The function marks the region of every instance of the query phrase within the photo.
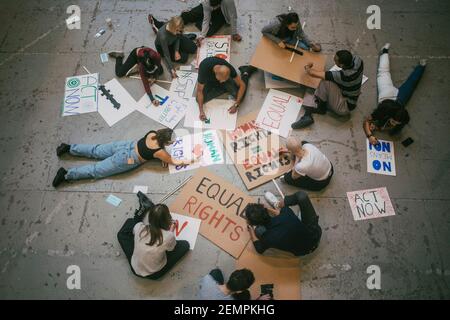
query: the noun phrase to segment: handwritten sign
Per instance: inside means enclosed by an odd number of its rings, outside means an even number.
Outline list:
[[[99,97],[98,110],[99,113],[104,119],[110,127],[130,114],[135,110],[136,102],[132,96],[128,92],[119,82],[116,77],[104,84],[105,90],[108,91],[108,95],[114,99],[121,106],[117,109],[112,102],[108,98],[108,96],[99,93],[98,96]]]
[[[245,214],[245,208],[249,203],[253,202],[251,198],[240,190],[220,177],[213,174],[204,168],[200,168],[189,182],[184,186],[176,199],[170,206],[171,211],[184,215],[201,219],[200,233],[215,244],[227,252],[235,258],[239,258],[250,238],[246,226],[246,221],[243,217]]]
[[[212,130],[201,132],[196,134],[177,137],[176,141],[172,145],[171,152],[172,158],[179,160],[191,160],[194,156],[193,151],[198,150],[198,152],[202,154],[199,161],[189,165],[177,166],[173,165],[169,165],[169,170],[170,174],[196,169],[202,166],[206,166],[224,163],[224,157],[221,142],[216,131]]]
[[[394,144],[392,141],[378,140],[380,144],[373,146],[366,138],[367,150],[367,172],[385,175],[396,176],[395,154],[394,151]]]
[[[86,113],[95,112],[98,110],[98,91],[99,73],[91,74],[71,77],[66,78],[64,99],[62,107],[62,116],[78,115]]]
[[[262,128],[286,138],[289,136],[291,129],[291,125],[296,119],[301,108],[303,100],[287,93],[273,89],[271,89],[267,96],[256,120],[257,125]]]
[[[256,114],[254,113],[243,117],[240,121],[241,124],[233,131],[226,131],[223,141],[226,149],[244,183],[249,190],[254,188],[282,175],[292,169],[293,163],[289,154],[283,154],[280,156],[279,151],[281,146],[279,136],[272,133],[257,126],[255,120]]]
[[[354,219],[355,220],[362,220],[371,219],[396,215],[386,188],[384,186],[383,188],[379,188],[364,190],[359,191],[347,192],[347,196]]]
[[[172,219],[178,222],[177,223],[175,229],[175,234],[176,240],[185,240],[189,242],[190,246],[190,250],[194,250],[201,223],[201,219],[194,218],[187,216],[171,212]]]
[[[219,99],[214,99],[205,104],[204,104],[203,108],[206,115],[207,121],[200,121],[199,117],[200,113],[198,104],[195,99],[192,99],[189,105],[189,108],[186,114],[184,122],[184,126],[187,127],[208,129],[227,130],[234,130],[236,126],[237,116],[237,112],[231,115],[228,110],[235,102],[231,100]]]
[[[195,87],[197,82],[198,74],[190,71],[183,71],[181,70],[177,72],[178,77],[173,80],[169,91],[175,95],[175,96],[188,102],[191,100],[194,94]]]
[[[201,47],[197,50],[197,54],[196,63],[195,67],[198,68],[201,62],[206,58],[215,56],[223,59],[230,63],[231,47],[231,35],[215,35],[217,36],[206,37],[202,42]]]
[[[140,99],[136,105],[136,110],[167,127],[173,129],[181,120],[185,115],[189,104],[181,99],[172,97],[170,92],[155,84],[151,88],[154,98],[160,101],[160,106],[154,106],[150,100],[147,94],[146,94]]]

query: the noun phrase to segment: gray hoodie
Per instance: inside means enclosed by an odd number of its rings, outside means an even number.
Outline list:
[[[278,38],[277,35],[280,30],[282,25],[279,19],[275,18],[269,25],[265,26],[262,30],[263,35],[265,36],[276,43],[280,43],[283,39]],[[301,41],[305,43],[306,45],[311,46],[311,42],[309,38],[307,37],[302,28],[300,21],[299,22],[297,28],[294,33],[293,38]]]

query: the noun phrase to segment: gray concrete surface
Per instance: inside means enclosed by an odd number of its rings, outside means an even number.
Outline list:
[[[306,22],[306,32],[322,44],[331,67],[333,52],[338,49],[350,49],[363,57],[369,82],[364,85],[359,106],[353,113],[350,121],[344,122],[329,116],[317,116],[315,125],[294,135],[316,143],[333,161],[336,173],[329,187],[324,192],[310,192],[324,231],[319,250],[301,261],[301,292],[303,299],[450,299],[450,195],[449,89],[450,53],[450,2],[437,0],[417,1],[376,1],[382,11],[382,30],[366,29],[366,8],[375,1],[327,0],[301,1],[236,0],[239,10],[239,29],[245,41],[232,45],[232,63],[237,66],[248,61],[260,37],[260,29],[268,19],[292,6]],[[234,259],[200,236],[195,249],[161,281],[147,281],[133,277],[116,239],[116,234],[124,220],[132,214],[137,202],[132,190],[134,185],[148,185],[151,198],[157,201],[189,174],[169,175],[154,162],[132,173],[96,182],[78,183],[54,190],[50,183],[61,164],[67,167],[84,162],[72,159],[58,160],[54,149],[60,142],[87,143],[139,138],[151,128],[161,128],[157,123],[134,113],[110,129],[98,113],[61,118],[60,111],[65,76],[83,73],[82,64],[94,72],[100,72],[102,80],[110,80],[114,74],[112,61],[102,65],[98,54],[114,49],[130,50],[139,45],[153,45],[154,37],[145,17],[151,12],[162,18],[168,18],[198,2],[189,0],[185,3],[175,0],[130,1],[2,0],[0,4],[0,221],[0,298],[5,299],[193,299],[198,279],[217,264],[228,273],[234,269]],[[391,61],[394,81],[397,85],[405,79],[419,58],[427,58],[429,62],[426,72],[408,108],[412,117],[410,124],[396,138],[397,177],[366,174],[365,138],[361,128],[362,119],[375,107],[377,51],[386,42],[392,42]],[[345,192],[386,185],[396,210],[395,217],[358,222],[353,221]],[[249,93],[239,112],[243,115],[259,108],[265,96],[263,76],[260,72],[252,78]],[[68,30],[63,23],[69,4],[78,4],[81,8],[82,30]],[[66,267],[73,264],[80,266],[82,273],[82,289],[70,291],[66,287]],[[366,287],[367,267],[374,264],[381,267],[381,290],[370,291]],[[228,165],[211,169],[241,188],[245,188],[234,166]],[[143,95],[140,81],[129,79],[120,81],[137,100]],[[104,25],[107,17],[113,18],[116,28],[96,40],[93,35]],[[117,209],[104,201],[111,192],[124,200]],[[251,194],[261,196],[265,190],[276,190],[269,184],[255,189]],[[416,142],[405,149],[399,142],[410,135]],[[289,193],[295,189],[282,185],[284,192]],[[301,96],[303,89],[292,91]]]

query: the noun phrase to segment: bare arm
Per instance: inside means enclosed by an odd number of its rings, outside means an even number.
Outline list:
[[[240,76],[238,75],[234,80],[238,86],[239,88],[237,95],[236,101],[236,105],[238,105],[241,103],[246,90],[246,85],[242,80]]]
[[[313,69],[313,65],[312,63],[305,65],[305,70],[308,74],[309,75],[316,78],[321,78],[319,79],[325,80],[325,71],[321,71]]]
[[[371,127],[372,125],[372,119],[371,115],[364,120],[363,127],[365,133],[367,137],[372,145],[377,145],[378,143],[378,142],[377,138],[373,135],[373,131]],[[375,126],[372,127],[376,128]]]
[[[190,161],[186,160],[178,160],[173,158],[167,151],[163,150],[159,150],[154,154],[155,158],[157,158],[164,162],[169,164],[178,166],[183,165],[188,165],[195,161],[195,160]]]

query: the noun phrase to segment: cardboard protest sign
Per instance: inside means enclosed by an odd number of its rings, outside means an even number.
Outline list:
[[[228,110],[235,102],[231,100],[219,99],[214,99],[204,104],[203,108],[206,115],[207,119],[206,121],[200,121],[199,117],[200,113],[198,104],[195,99],[192,99],[185,117],[184,124],[185,127],[201,128],[205,129],[228,130],[234,130],[236,126],[237,112],[231,115]]]
[[[91,74],[71,77],[66,78],[65,87],[64,99],[62,107],[62,116],[78,115],[86,113],[95,112],[98,110],[98,93],[99,73]]]
[[[313,88],[317,88],[321,80],[310,76],[304,71],[304,67],[309,63],[313,63],[314,69],[324,71],[325,65],[325,55],[318,53],[309,52],[302,49],[297,49],[303,53],[303,55],[295,54],[293,61],[290,63],[292,52],[281,48],[275,43],[263,36],[260,41],[253,56],[252,57],[250,63],[253,66],[281,77],[288,80]]]
[[[237,259],[241,254],[249,240],[249,234],[246,228],[246,222],[244,218],[246,205],[253,202],[251,198],[240,190],[220,177],[216,176],[204,168],[200,168],[193,177],[182,189],[179,195],[170,206],[171,211],[192,217],[199,218],[203,221],[200,227],[200,233],[205,237]]]
[[[249,289],[251,294],[251,298],[255,299],[259,297],[261,292],[261,285],[268,284],[273,284],[273,297],[277,300],[301,300],[300,285],[300,270],[299,266],[300,262],[299,258],[294,258],[265,256],[257,253],[254,248],[253,243],[249,242],[246,248],[240,257],[236,262],[236,269],[246,268],[252,271],[255,278],[255,282]]]
[[[258,126],[281,136],[287,138],[291,131],[291,124],[295,122],[300,111],[303,102],[302,98],[296,97],[287,93],[273,89],[270,89],[257,117],[256,122]]]
[[[341,68],[336,65],[333,66],[333,67],[328,70],[331,71],[339,71],[343,69]],[[363,75],[362,81],[362,85],[366,82],[368,81],[368,77],[365,75]]]
[[[203,40],[200,47],[197,51],[197,55],[195,67],[198,68],[200,64],[205,58],[210,57],[216,56],[230,62],[231,48],[231,35],[216,35],[214,36],[208,37]]]
[[[176,141],[172,144],[171,153],[172,158],[179,160],[189,160],[193,159],[196,150],[201,156],[200,161],[194,163],[189,165],[177,166],[173,165],[169,165],[169,170],[170,174],[196,169],[202,166],[206,166],[224,163],[224,157],[220,139],[217,132],[213,130],[207,130],[209,131],[200,132],[192,135],[188,135],[177,137]]]
[[[119,121],[127,116],[135,110],[136,101],[134,99],[128,92],[119,82],[116,78],[115,78],[102,85],[99,86],[99,90],[98,97],[99,97],[98,110],[99,113],[104,119],[110,127],[117,123]]]
[[[195,87],[197,82],[198,74],[190,71],[183,71],[181,70],[177,72],[178,77],[173,80],[169,91],[178,98],[182,99],[188,102],[191,100],[194,94]]]
[[[150,100],[147,94],[146,94],[140,99],[136,105],[136,110],[142,113],[148,117],[171,129],[173,129],[181,120],[184,117],[189,104],[181,99],[173,97],[170,92],[155,84],[153,84],[151,88],[154,98],[160,101],[160,106],[154,106]]]
[[[264,71],[265,88],[267,89],[271,89],[292,88],[297,88],[300,86],[296,83],[288,80],[283,79],[283,78]]]
[[[394,143],[391,141],[379,140],[379,145],[373,146],[366,138],[367,152],[367,172],[385,175],[395,176],[396,174],[395,156],[394,147]]]
[[[379,188],[356,191],[351,192],[347,192],[347,196],[354,219],[355,220],[362,220],[371,219],[396,215],[386,188],[384,186],[383,188]]]
[[[194,250],[201,223],[201,219],[194,218],[187,216],[171,212],[172,219],[178,222],[175,228],[175,234],[176,240],[184,240],[188,241],[190,246],[190,250]]]
[[[292,169],[293,163],[289,154],[283,154],[280,158],[279,150],[281,146],[280,137],[257,126],[255,120],[256,114],[253,113],[240,119],[238,126],[234,131],[226,131],[223,137],[223,142],[227,151],[244,183],[247,189],[250,190],[282,175]]]

